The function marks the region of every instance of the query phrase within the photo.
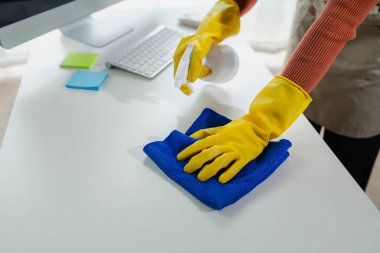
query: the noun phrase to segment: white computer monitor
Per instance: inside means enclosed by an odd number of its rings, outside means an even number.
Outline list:
[[[43,34],[58,28],[66,35],[95,47],[101,47],[106,45],[116,39],[133,30],[124,23],[112,21],[106,24],[104,20],[101,21],[90,18],[90,14],[111,5],[121,1],[122,0],[6,0],[0,2],[0,45],[5,48],[11,48],[23,43]]]

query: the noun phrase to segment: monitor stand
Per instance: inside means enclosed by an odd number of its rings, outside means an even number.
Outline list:
[[[103,47],[109,44],[115,40],[133,31],[133,28],[126,25],[126,20],[119,18],[107,18],[109,19],[102,18],[96,19],[90,16],[89,16],[78,21],[60,28],[60,31],[65,35],[79,41],[94,47]]]

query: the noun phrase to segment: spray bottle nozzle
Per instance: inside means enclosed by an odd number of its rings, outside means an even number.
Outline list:
[[[175,86],[179,88],[183,93],[187,95],[191,95],[193,93],[193,89],[191,84],[188,80],[187,78],[189,70],[192,55],[194,47],[193,43],[189,43],[181,58],[180,62],[179,62],[175,76]]]

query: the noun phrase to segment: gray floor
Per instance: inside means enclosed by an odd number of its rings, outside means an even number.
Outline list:
[[[20,77],[22,73],[23,69],[23,65],[19,66],[10,68],[0,68],[0,148],[6,128],[8,121],[18,89],[20,81]],[[367,190],[367,194],[369,197],[377,207],[380,211],[380,156],[378,156]]]

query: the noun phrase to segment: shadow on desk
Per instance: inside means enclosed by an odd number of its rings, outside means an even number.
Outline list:
[[[125,104],[131,103],[135,100],[157,105],[160,103],[160,99],[159,92],[163,84],[157,85],[157,79],[149,79],[124,71],[116,69],[111,69],[109,79],[106,84],[103,88],[103,92],[107,93],[119,102]]]
[[[150,80],[127,72],[118,70],[112,71],[112,75],[110,75],[110,79],[104,88],[104,92],[108,94],[122,104],[131,104],[135,101],[140,101],[152,105],[158,105],[167,103],[174,108],[178,108],[181,113],[177,118],[178,125],[176,129],[185,132],[185,129],[189,128],[192,123],[204,108],[210,108],[232,119],[239,118],[248,111],[224,103],[228,97],[228,101],[239,101],[239,97],[233,97],[223,89],[215,85],[206,85],[200,82],[201,89],[198,88],[191,96],[187,96],[174,86],[174,81],[169,83],[168,80],[173,80],[171,73],[171,68],[166,70],[154,79]]]
[[[217,86],[201,84],[201,89],[197,89],[191,96],[186,96],[175,87],[174,82],[169,84],[167,80],[172,80],[171,73],[171,68],[167,70],[152,80],[119,70],[113,71],[109,81],[105,86],[103,91],[108,94],[122,104],[131,104],[135,101],[140,101],[152,105],[159,105],[164,103],[169,104],[181,112],[181,116],[177,116],[179,122],[176,129],[183,131],[188,128],[204,108],[210,108],[232,119],[239,118],[248,111],[224,103],[228,97],[228,101],[239,101],[239,97],[233,97],[223,89]]]

